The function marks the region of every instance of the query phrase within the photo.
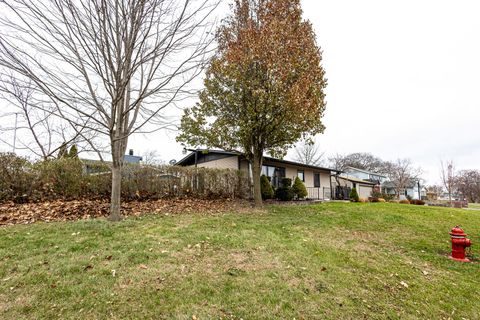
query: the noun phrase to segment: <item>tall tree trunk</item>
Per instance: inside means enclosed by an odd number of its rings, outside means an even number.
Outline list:
[[[111,202],[109,220],[112,221],[118,221],[122,220],[121,209],[121,185],[122,179],[123,157],[125,152],[126,146],[126,139],[111,139],[112,157],[112,177],[111,198]]]
[[[111,202],[109,220],[112,221],[118,221],[122,220],[121,209],[121,185],[122,167],[117,164],[112,164],[112,179],[111,198]]]
[[[262,202],[261,190],[260,179],[262,163],[262,153],[254,153],[253,159],[252,172],[253,185],[254,201],[255,207],[262,207],[263,203]]]

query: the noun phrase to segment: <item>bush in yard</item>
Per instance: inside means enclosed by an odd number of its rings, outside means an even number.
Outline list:
[[[357,192],[356,188],[352,188],[349,196],[351,201],[354,202],[359,202],[359,196]]]
[[[371,197],[374,198],[380,198],[382,197],[382,193],[380,192],[376,189],[373,189],[375,190],[371,192]]]
[[[281,182],[283,187],[291,188],[292,186],[292,179],[288,178],[282,178]]]
[[[72,158],[65,157],[58,159],[54,159],[36,162],[33,167],[36,172],[39,183],[43,188],[42,192],[44,198],[50,199],[65,198],[69,199],[80,198],[86,195],[88,191],[85,187],[83,169],[83,163],[77,158]]]
[[[381,193],[381,198],[386,199],[384,200],[391,202],[389,201],[395,200],[395,198],[394,200],[395,196],[391,194],[383,193]]]
[[[308,196],[307,190],[302,180],[298,177],[296,177],[294,183],[292,187],[292,190],[295,196],[299,199],[300,199],[304,198]]]
[[[412,200],[411,199],[410,204],[417,205],[425,205],[425,202],[422,200]]]
[[[7,201],[24,202],[30,192],[33,178],[33,174],[30,168],[31,164],[27,159],[17,156],[12,153],[0,153],[0,202]]]
[[[282,181],[282,186],[276,189],[275,193],[275,197],[280,200],[283,201],[290,201],[294,198],[294,194],[291,186],[292,182],[293,181],[289,178],[283,178]]]
[[[263,201],[264,200],[268,199],[272,199],[274,196],[274,191],[270,182],[270,177],[265,176],[267,175],[262,175],[260,179],[261,191]]]
[[[24,158],[8,153],[0,153],[0,203],[11,201],[25,203],[60,199],[64,200],[109,198],[111,190],[111,179],[110,164],[98,161],[91,161],[63,156],[58,159],[41,160],[33,163]],[[176,196],[191,196],[201,198],[249,198],[249,184],[248,177],[239,170],[231,170],[200,168],[186,168],[174,166],[147,166],[126,164],[122,176],[122,196],[123,200],[140,199],[148,200]]]

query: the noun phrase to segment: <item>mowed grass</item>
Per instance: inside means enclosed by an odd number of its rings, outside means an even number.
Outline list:
[[[478,259],[480,252],[480,212],[464,210],[393,204],[379,204],[328,203],[308,206],[274,206],[258,211],[210,216],[201,215],[149,216],[130,218],[115,224],[102,220],[6,227],[0,229],[0,319],[6,319],[230,319],[359,319],[420,319],[480,319],[480,266]],[[450,245],[448,231],[459,223],[472,237],[475,263],[460,263],[448,259]]]
[[[469,203],[468,206],[470,208],[480,209],[480,203]]]

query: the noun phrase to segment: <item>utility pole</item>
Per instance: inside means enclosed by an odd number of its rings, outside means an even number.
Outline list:
[[[14,131],[13,148],[13,153],[15,153],[16,149],[16,141],[17,127],[18,113],[15,113],[15,126]]]
[[[418,194],[419,200],[422,200],[421,193],[421,189],[419,188],[421,188],[420,184],[420,180],[417,181],[418,189]]]

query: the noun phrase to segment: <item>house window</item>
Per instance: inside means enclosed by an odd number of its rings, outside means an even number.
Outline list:
[[[272,185],[277,188],[281,186],[281,181],[285,176],[285,168],[281,167],[277,167],[265,165],[263,165],[262,168],[262,175],[269,177]]]
[[[319,188],[320,186],[320,173],[314,173],[314,187]]]
[[[304,183],[305,181],[305,172],[302,170],[298,170],[297,173],[298,178],[300,178]]]

